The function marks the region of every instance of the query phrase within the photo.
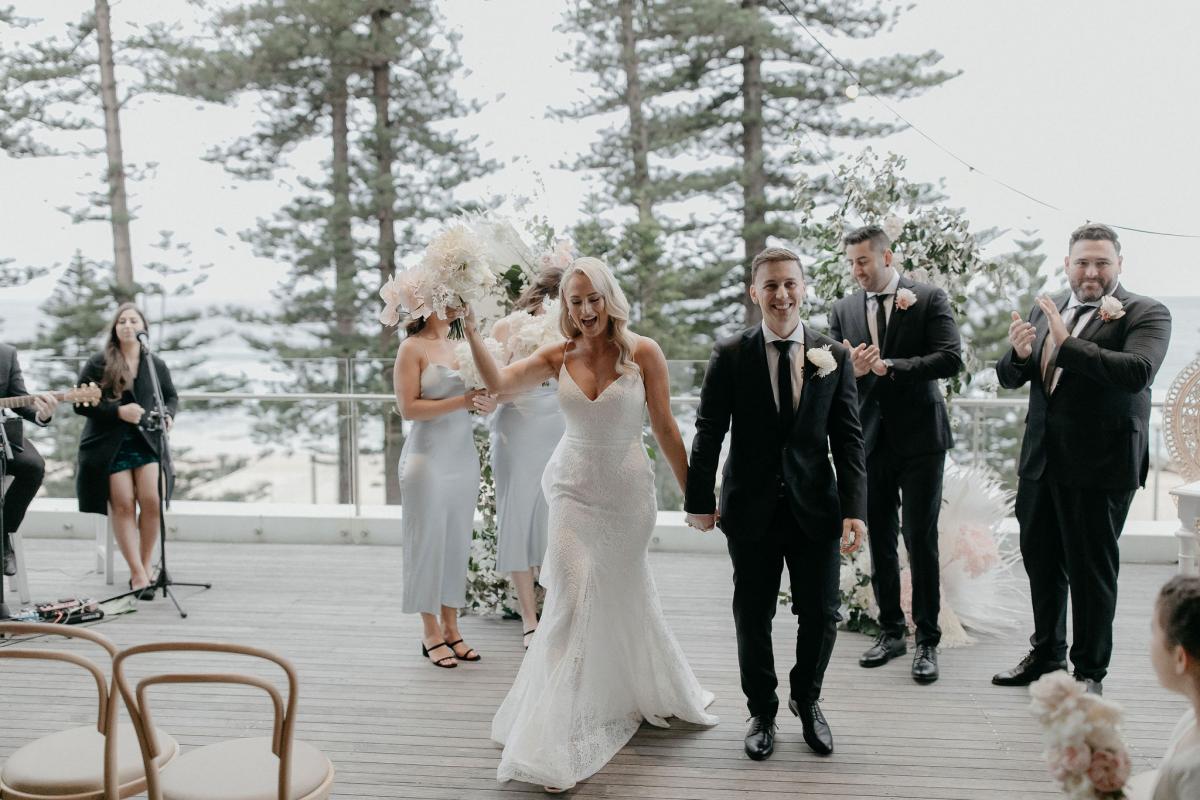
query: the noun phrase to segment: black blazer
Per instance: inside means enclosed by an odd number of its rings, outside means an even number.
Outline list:
[[[75,405],[75,412],[87,418],[80,441],[76,477],[76,490],[80,512],[107,514],[108,493],[108,467],[119,448],[127,429],[133,429],[161,457],[160,466],[165,473],[167,491],[164,500],[169,502],[174,484],[174,476],[168,453],[166,457],[158,451],[156,435],[150,435],[137,426],[122,421],[118,415],[118,407],[135,401],[149,412],[154,406],[153,388],[149,374],[149,364],[153,363],[160,384],[167,413],[174,418],[178,408],[178,396],[167,367],[158,357],[151,354],[143,354],[131,392],[127,391],[125,397],[114,399],[105,395],[97,406]],[[101,385],[106,356],[101,352],[92,356],[79,374],[79,384],[94,382]]]
[[[28,396],[29,394],[25,386],[16,348],[10,345],[0,343],[0,398]],[[24,419],[44,427],[47,423],[40,423],[36,417],[36,411],[31,405],[10,409]]]
[[[1079,335],[1067,338],[1054,357],[1063,371],[1053,395],[1047,395],[1040,368],[1048,327],[1045,316],[1036,305],[1028,318],[1038,329],[1031,357],[1020,362],[1011,349],[997,362],[996,371],[1001,386],[1014,389],[1030,382],[1029,407],[1019,463],[1019,477],[1036,480],[1048,472],[1062,485],[1124,492],[1145,485],[1149,464],[1148,451],[1150,404],[1150,387],[1167,351],[1171,330],[1170,310],[1152,298],[1131,294],[1118,284],[1113,296],[1123,304],[1125,313],[1121,318],[1105,322],[1097,310]],[[1056,306],[1064,310],[1070,296],[1069,290],[1055,297]]]
[[[803,386],[792,430],[782,431],[772,389],[761,325],[716,343],[702,387],[686,487],[685,510],[700,514],[713,513],[716,466],[726,432],[732,427],[730,449],[723,470],[720,503],[720,527],[729,536],[755,537],[764,534],[770,522],[781,482],[796,518],[807,535],[815,537],[840,537],[843,518],[866,519],[866,485],[865,458],[852,365],[846,348],[804,326],[805,361]],[[817,377],[817,368],[806,358],[813,349],[829,345],[839,367],[826,377]]]
[[[897,289],[909,289],[917,295],[916,303],[903,310],[893,304],[880,357],[893,360],[894,364],[888,375],[883,377],[869,373],[857,379],[858,397],[867,454],[871,454],[882,435],[892,451],[902,456],[913,456],[945,451],[954,445],[947,407],[937,380],[954,377],[963,367],[960,335],[946,295],[942,289],[901,276]],[[866,291],[860,290],[833,303],[830,315],[831,336],[838,341],[848,340],[852,346],[872,342],[868,326]]]

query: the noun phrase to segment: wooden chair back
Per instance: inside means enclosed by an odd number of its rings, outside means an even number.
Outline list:
[[[148,800],[162,800],[156,759],[158,755],[150,709],[146,701],[146,691],[153,686],[175,684],[237,684],[258,688],[269,694],[274,710],[272,751],[279,759],[278,797],[282,800],[288,800],[290,787],[292,747],[298,689],[296,670],[287,659],[260,648],[226,643],[202,642],[162,642],[134,646],[118,652],[114,660],[114,678],[126,705],[139,740],[145,765]],[[286,698],[268,681],[247,674],[206,672],[200,673],[163,673],[146,676],[132,686],[126,676],[125,662],[133,656],[165,652],[212,653],[242,655],[272,662],[281,668],[286,676],[288,689]]]
[[[97,731],[105,737],[104,760],[104,786],[106,797],[118,798],[117,754],[115,733],[117,710],[117,689],[107,681],[103,670],[91,660],[73,652],[5,647],[0,649],[0,659],[37,660],[65,662],[78,666],[90,674],[95,682],[98,698]],[[118,649],[113,642],[103,635],[89,629],[55,624],[27,622],[0,622],[0,634],[12,636],[44,635],[86,640],[100,646],[107,654],[111,664],[118,654]]]

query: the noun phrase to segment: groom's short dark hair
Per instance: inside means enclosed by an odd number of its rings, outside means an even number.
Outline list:
[[[805,278],[804,268],[798,255],[789,249],[780,247],[768,247],[759,253],[753,258],[751,272],[751,280],[753,281],[760,266],[771,262],[794,261],[800,269],[802,279]]]
[[[843,247],[845,247],[870,241],[875,252],[882,253],[891,246],[891,240],[880,226],[872,224],[857,228],[846,234],[843,239]]]

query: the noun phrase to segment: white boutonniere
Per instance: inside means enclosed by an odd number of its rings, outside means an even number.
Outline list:
[[[1099,314],[1102,320],[1107,322],[1119,319],[1125,315],[1124,305],[1112,295],[1102,297],[1099,308]]]
[[[917,295],[911,290],[907,288],[902,288],[897,291],[895,298],[895,305],[898,310],[905,310],[909,308],[917,302]]]
[[[821,347],[808,349],[806,355],[807,360],[817,368],[816,377],[821,378],[826,377],[835,371],[838,367],[838,363],[836,357],[832,354],[830,345],[826,345]]]

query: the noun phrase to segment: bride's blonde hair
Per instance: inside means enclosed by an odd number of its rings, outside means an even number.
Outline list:
[[[567,290],[570,282],[576,274],[583,274],[589,279],[593,287],[603,298],[608,320],[609,338],[618,346],[617,372],[622,375],[627,372],[640,373],[640,368],[633,359],[636,341],[628,326],[630,306],[614,275],[604,262],[594,257],[581,257],[572,262],[563,274],[559,286],[560,299],[560,330],[567,339],[573,339],[583,334],[570,316]]]

